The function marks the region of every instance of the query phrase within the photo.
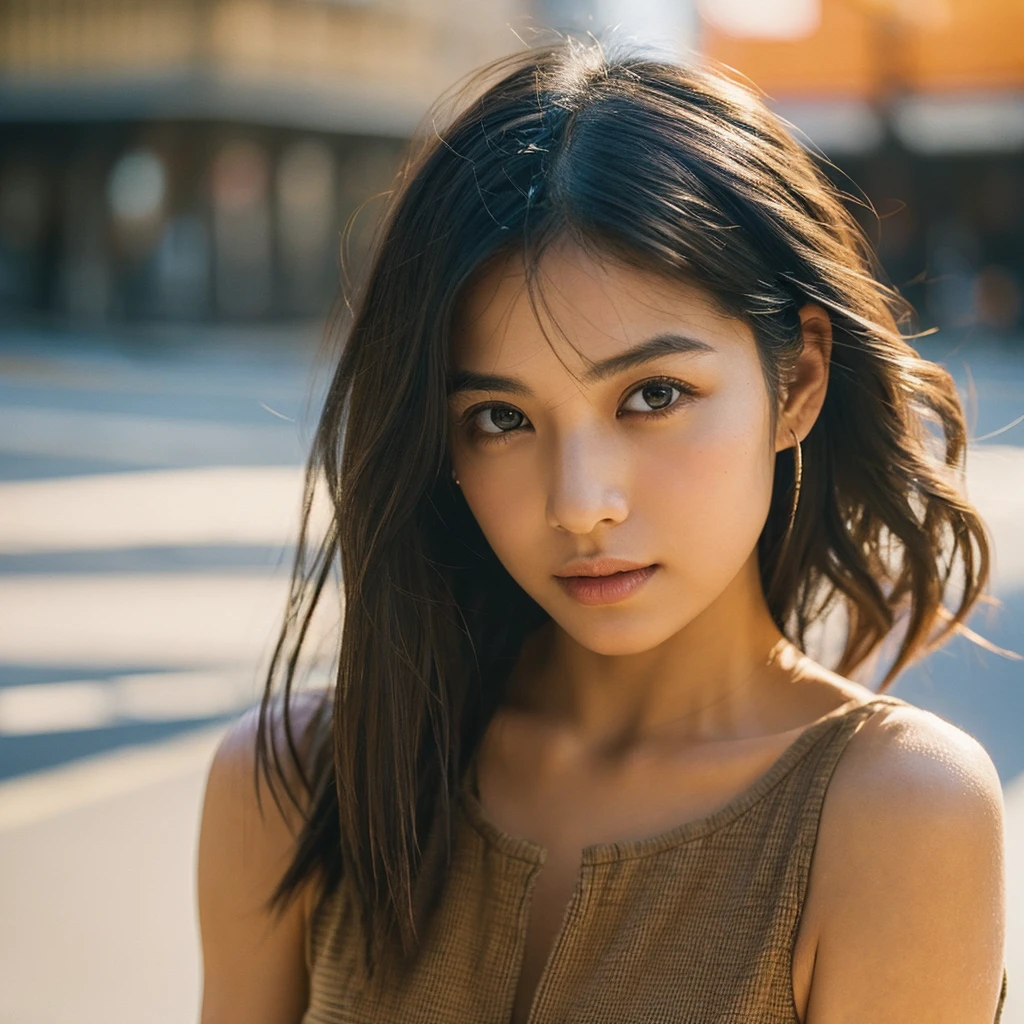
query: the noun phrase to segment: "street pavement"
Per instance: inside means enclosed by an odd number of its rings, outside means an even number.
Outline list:
[[[40,331],[0,332],[0,917],[0,1024],[175,1022],[196,1018],[199,983],[193,888],[195,841],[205,771],[226,724],[259,697],[261,677],[283,607],[301,496],[301,463],[312,432],[323,376],[313,328],[250,331],[127,332],[99,337]],[[925,350],[953,371],[969,404],[973,438],[966,488],[985,514],[997,543],[995,593],[1002,606],[977,612],[970,625],[998,650],[984,650],[962,636],[905,674],[891,691],[952,721],[984,742],[1001,774],[1007,806],[1010,997],[1003,1024],[1024,1024],[1024,662],[1010,655],[1024,648],[1024,424],[1006,427],[1024,413],[1024,338],[1015,347],[954,339]]]

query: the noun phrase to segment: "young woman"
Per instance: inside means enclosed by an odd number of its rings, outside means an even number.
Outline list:
[[[303,537],[289,612],[262,705],[228,732],[209,772],[197,878],[205,971],[203,1024],[662,1022],[769,1024],[992,1024],[1005,996],[1001,790],[990,758],[974,739],[933,715],[850,679],[892,637],[887,686],[907,664],[957,632],[988,579],[985,527],[957,486],[966,430],[951,378],[907,344],[897,294],[879,282],[867,245],[830,185],[777,119],[749,91],[711,72],[573,43],[531,50],[486,68],[448,124],[440,122],[401,176],[349,328],[315,441],[306,496],[326,486],[333,515],[322,545]],[[333,688],[291,688],[312,615],[339,567],[345,606]],[[845,610],[846,631],[830,669],[801,652],[826,608]]]

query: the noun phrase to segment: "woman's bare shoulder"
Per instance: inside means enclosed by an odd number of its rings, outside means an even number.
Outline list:
[[[278,698],[269,703],[267,725],[299,803],[297,808],[282,791],[277,802],[262,772],[257,772],[256,749],[260,708],[245,713],[229,727],[218,746],[209,769],[201,821],[197,869],[197,891],[204,971],[202,1024],[220,1024],[299,1021],[305,1006],[307,987],[304,944],[309,900],[297,897],[279,913],[270,912],[267,903],[293,855],[295,840],[302,822],[302,790],[287,755],[282,699]],[[291,729],[302,759],[307,757],[313,722],[330,697],[326,691],[305,691],[294,694],[288,704]]]
[[[260,713],[258,704],[244,713],[230,725],[217,747],[210,771],[235,776],[247,770],[251,775],[255,762]],[[291,692],[287,704],[287,728],[303,762],[310,756],[310,746],[314,738],[312,731],[313,724],[325,710],[329,710],[332,691],[324,689],[302,689]],[[286,727],[284,694],[275,694],[268,703],[266,711],[266,723],[267,737],[283,755],[288,749],[288,734]],[[281,768],[289,770],[295,766],[290,758],[282,758]]]
[[[829,798],[836,811],[854,817],[865,814],[932,815],[1001,813],[1002,794],[997,770],[984,746],[975,737],[932,712],[906,702],[880,705],[852,736],[829,785]]]
[[[936,1021],[991,1021],[1001,977],[1004,908],[1002,791],[997,771],[985,748],[974,737],[935,714],[908,703],[880,705],[851,737],[830,780],[819,827],[809,898],[813,916],[816,951],[807,1021],[830,1020],[835,1007],[845,1007],[846,1019],[907,1020],[923,1014]]]
[[[827,799],[835,818],[841,810],[853,814],[858,806],[879,807],[878,800],[898,812],[901,801],[908,810],[927,799],[929,807],[971,796],[987,799],[990,804],[1001,800],[998,774],[985,748],[976,738],[936,714],[902,699],[877,703],[875,711],[864,719],[846,746],[829,783]],[[879,695],[865,686],[806,659],[809,668],[800,677],[803,688],[825,707],[848,703],[869,703]]]

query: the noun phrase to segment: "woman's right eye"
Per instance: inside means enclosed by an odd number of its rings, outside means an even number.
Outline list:
[[[526,421],[525,416],[518,410],[509,406],[494,405],[480,409],[471,417],[471,425],[479,432],[483,434],[496,435],[507,433],[519,429]]]

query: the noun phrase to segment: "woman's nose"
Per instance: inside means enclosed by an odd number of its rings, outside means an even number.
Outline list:
[[[551,464],[547,505],[547,521],[552,527],[576,534],[585,535],[591,533],[601,524],[614,525],[623,521],[629,515],[625,475],[627,461],[613,443],[590,432],[562,439],[550,454]]]

